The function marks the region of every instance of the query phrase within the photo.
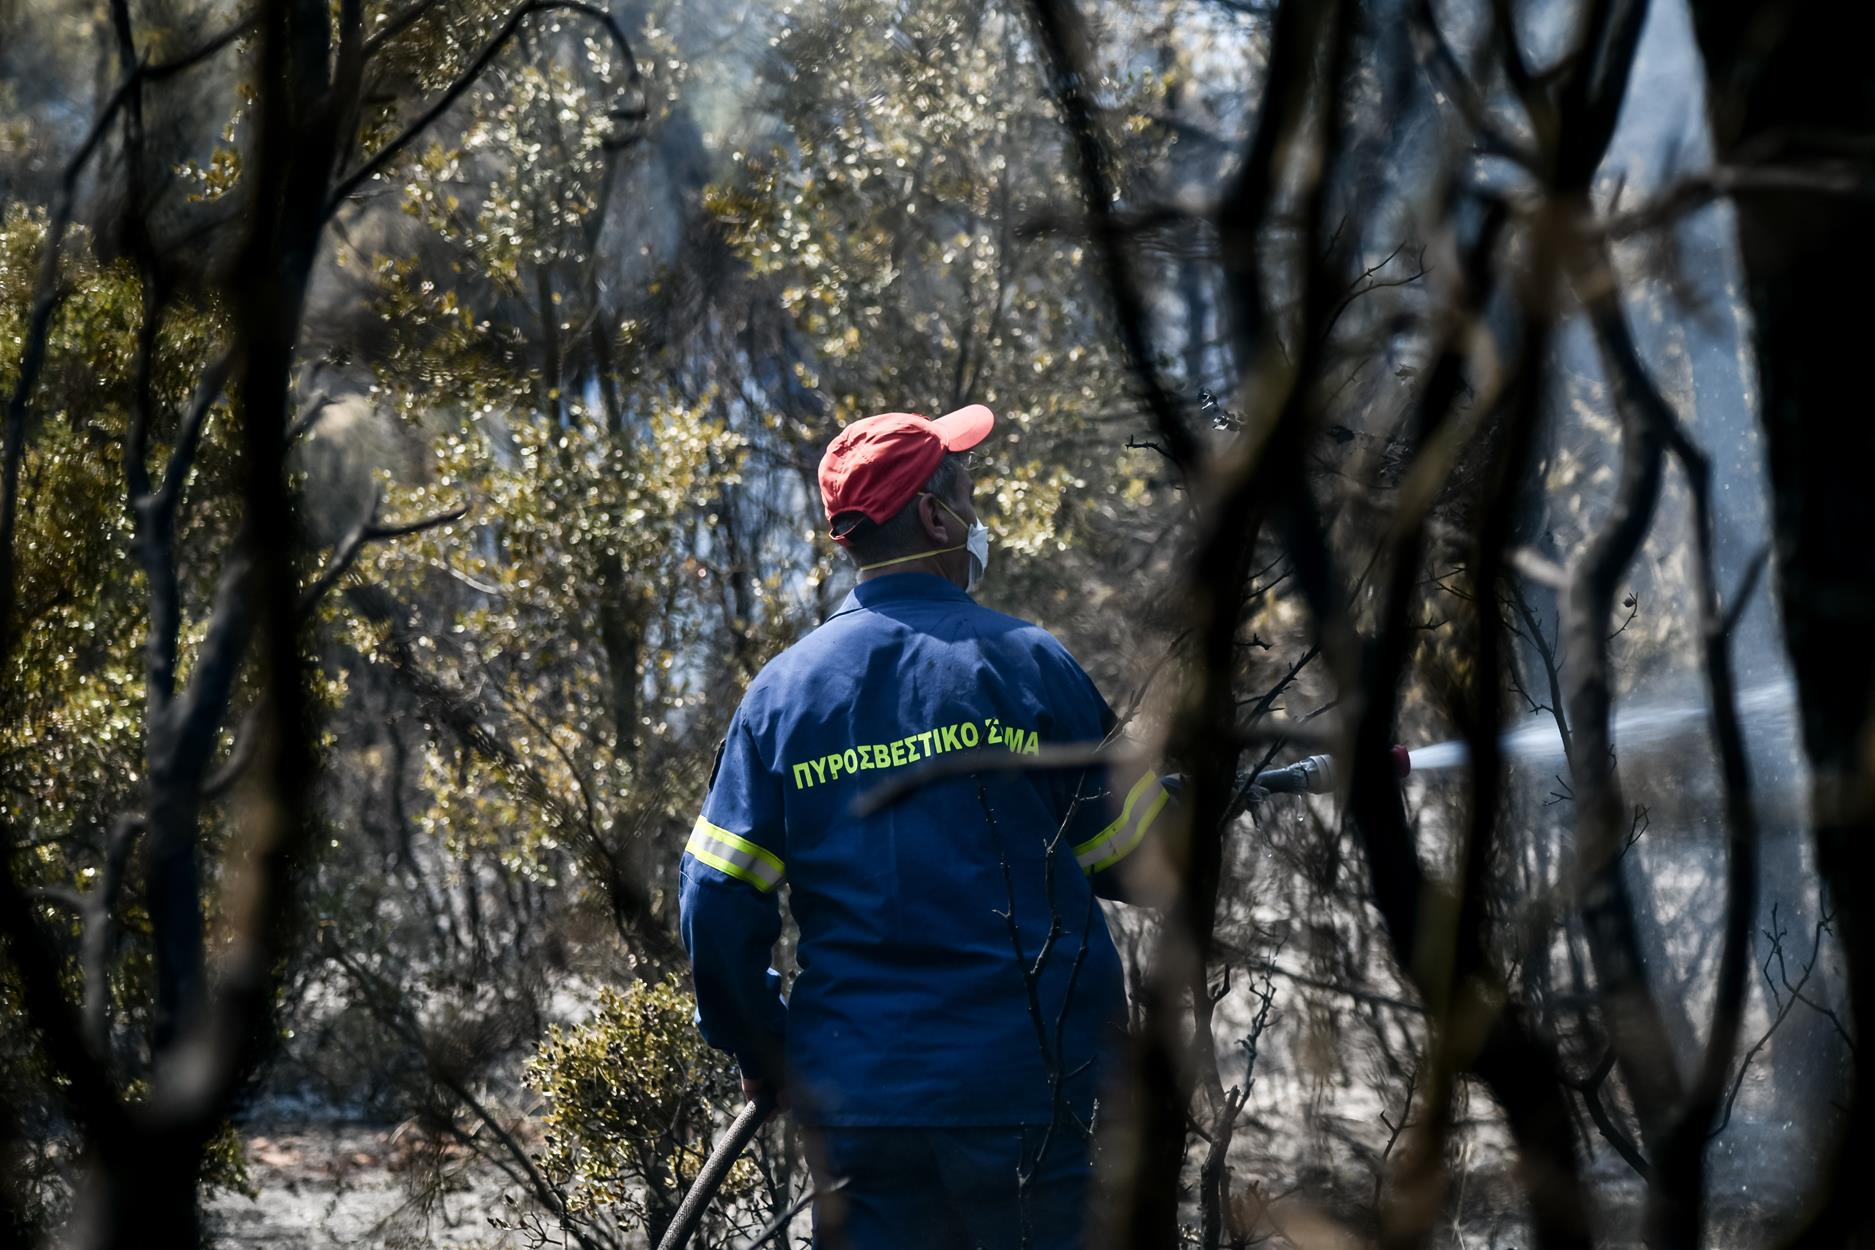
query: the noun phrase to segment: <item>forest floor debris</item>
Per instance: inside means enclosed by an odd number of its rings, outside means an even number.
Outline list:
[[[351,1123],[248,1126],[245,1135],[249,1175],[256,1197],[224,1192],[208,1205],[215,1243],[223,1247],[283,1250],[357,1246],[399,1250],[418,1247],[459,1248],[502,1245],[503,1235],[490,1227],[488,1217],[500,1210],[502,1187],[494,1182],[461,1183],[441,1194],[427,1214],[411,1199],[396,1125]]]

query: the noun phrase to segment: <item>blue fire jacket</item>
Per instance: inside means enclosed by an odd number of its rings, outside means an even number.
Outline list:
[[[990,1125],[1049,1121],[1057,1078],[1068,1107],[1085,1118],[1101,1081],[1101,1058],[1114,1049],[1126,1019],[1121,967],[1095,896],[1116,894],[1111,868],[1136,847],[1167,800],[1150,770],[1111,782],[1102,770],[986,770],[936,781],[869,817],[855,815],[855,798],[948,753],[986,748],[1033,755],[1043,745],[1100,743],[1115,718],[1088,676],[1046,630],[982,607],[944,579],[912,572],[863,582],[822,626],[770,663],[752,683],[729,728],[710,790],[681,862],[681,931],[693,964],[700,1027],[708,1043],[735,1055],[747,1075],[787,1077],[797,1117],[827,1125]],[[799,932],[796,978],[784,1003],[770,957],[781,928],[777,890],[785,880]]]

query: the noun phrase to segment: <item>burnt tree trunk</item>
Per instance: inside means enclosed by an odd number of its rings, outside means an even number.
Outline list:
[[[1854,1030],[1860,1042],[1852,1100],[1837,1126],[1837,1155],[1802,1242],[1815,1245],[1869,1244],[1875,1224],[1861,1190],[1875,1170],[1875,1129],[1866,1106],[1875,1081],[1870,1072],[1868,1041],[1875,1033],[1875,760],[1869,752],[1875,673],[1875,494],[1875,424],[1867,420],[1868,317],[1854,307],[1875,284],[1875,201],[1819,191],[1783,190],[1742,193],[1735,202],[1736,225],[1757,356],[1771,488],[1780,606],[1799,699],[1803,745],[1813,769],[1811,804],[1817,863],[1844,947]],[[1717,161],[1866,170],[1875,133],[1875,79],[1866,60],[1875,42],[1875,8],[1865,4],[1805,5],[1744,0],[1695,0],[1695,30],[1705,61]]]

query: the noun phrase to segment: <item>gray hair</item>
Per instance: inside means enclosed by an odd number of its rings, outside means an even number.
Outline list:
[[[966,455],[952,452],[945,456],[919,493],[914,495],[896,514],[879,524],[862,517],[848,530],[847,555],[858,566],[919,554],[929,549],[929,541],[917,520],[914,506],[919,494],[929,493],[952,505],[962,505],[967,483]],[[842,514],[834,518],[834,528],[838,531],[841,522],[854,514]]]

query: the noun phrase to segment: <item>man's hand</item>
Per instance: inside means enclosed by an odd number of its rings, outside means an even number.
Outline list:
[[[755,1102],[766,1102],[774,1107],[783,1105],[785,1092],[773,1081],[743,1076],[741,1080],[741,1090],[746,1101]]]
[[[1253,823],[1260,823],[1270,792],[1263,787],[1252,783],[1240,785],[1234,800],[1233,811],[1245,811],[1250,815]]]

